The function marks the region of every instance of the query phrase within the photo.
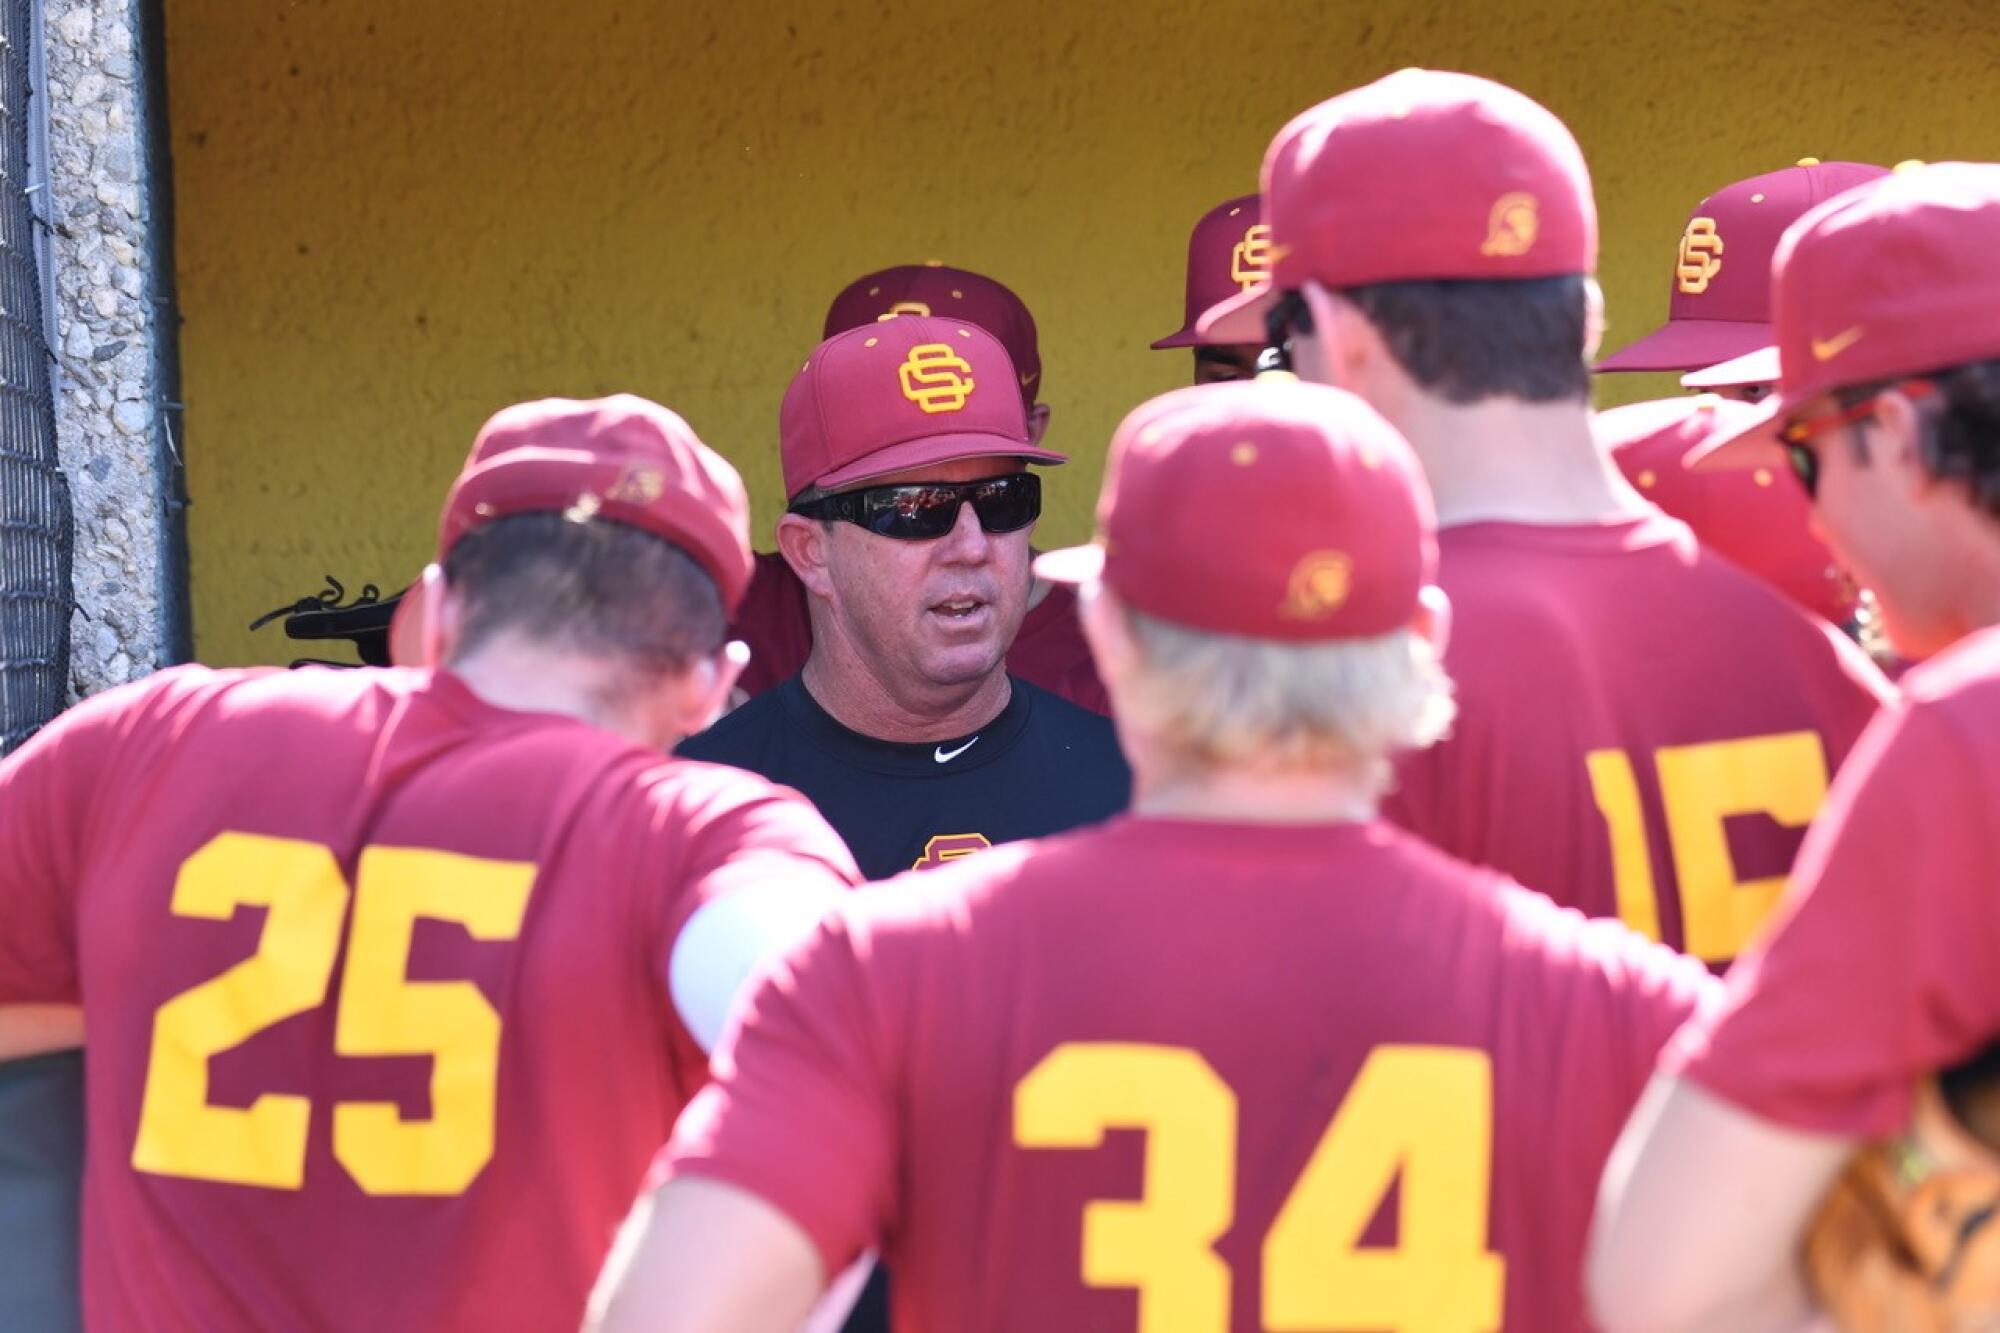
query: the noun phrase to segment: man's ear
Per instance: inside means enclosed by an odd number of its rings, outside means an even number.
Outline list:
[[[823,521],[788,513],[779,518],[776,535],[779,552],[809,592],[824,599],[832,596],[830,578],[827,571],[829,533]]]
[[[1594,362],[1598,355],[1606,328],[1606,304],[1601,286],[1595,277],[1585,277],[1585,343],[1582,354],[1587,363]]]
[[[464,621],[463,599],[447,584],[441,565],[433,561],[426,566],[419,580],[418,662],[424,667],[435,668],[451,660],[456,654],[462,640]]]
[[[712,655],[699,659],[686,669],[663,679],[655,700],[656,710],[653,737],[661,749],[671,750],[680,740],[705,730],[733,706],[732,693],[751,656],[749,646],[733,639]]]
[[[1882,394],[1876,404],[1875,417],[1892,443],[1877,465],[1886,467],[1915,498],[1926,498],[1940,483],[1940,479],[1923,454],[1921,440],[1923,423],[1921,411],[1910,398],[1898,390],[1890,389]]]
[[[1137,653],[1129,625],[1120,603],[1101,583],[1091,580],[1077,589],[1079,620],[1100,676],[1106,680],[1123,677]]]
[[[1301,290],[1315,328],[1311,335],[1293,334],[1293,363],[1301,378],[1354,391],[1363,383],[1370,357],[1387,354],[1372,324],[1345,300],[1316,281],[1308,280]]]
[[[1052,415],[1052,409],[1048,404],[1037,402],[1028,409],[1027,415],[1028,437],[1031,445],[1039,446],[1046,435]]]
[[[1441,587],[1427,584],[1419,591],[1419,604],[1411,622],[1411,629],[1430,644],[1438,658],[1442,659],[1449,645],[1452,619],[1452,608],[1449,598]]]

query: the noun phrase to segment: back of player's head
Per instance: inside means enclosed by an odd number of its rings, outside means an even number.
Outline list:
[[[1103,664],[1120,723],[1147,735],[1188,763],[1290,770],[1340,768],[1379,781],[1391,752],[1434,741],[1450,718],[1449,688],[1430,638],[1435,545],[1429,493],[1407,442],[1365,403],[1343,391],[1267,376],[1262,380],[1188,388],[1152,400],[1130,413],[1114,435],[1098,510],[1096,542],[1041,557],[1036,571],[1060,582],[1096,582],[1116,599],[1135,650],[1129,663]]]
[[[826,314],[821,338],[830,339],[839,333],[906,315],[970,322],[999,340],[1013,366],[1014,383],[1027,407],[1035,406],[1043,377],[1034,316],[1018,295],[999,281],[978,273],[932,261],[919,265],[899,265],[859,277],[837,293]]]
[[[503,629],[586,656],[605,658],[649,674],[678,671],[722,647],[727,620],[749,585],[748,500],[735,469],[705,446],[679,416],[646,399],[623,395],[588,401],[550,399],[507,408],[487,421],[449,497],[440,523],[439,563],[466,610],[455,650],[461,657]]]
[[[1263,213],[1274,257],[1269,279],[1210,310],[1197,324],[1202,334],[1233,342],[1257,341],[1279,300],[1311,283],[1347,295],[1380,331],[1391,354],[1421,387],[1457,403],[1501,394],[1537,402],[1587,397],[1598,222],[1587,169],[1574,137],[1554,114],[1521,93],[1483,78],[1408,68],[1309,109],[1284,126],[1266,152],[1262,178]]]

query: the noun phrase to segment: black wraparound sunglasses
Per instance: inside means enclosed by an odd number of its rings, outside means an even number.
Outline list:
[[[991,534],[1015,532],[1035,522],[1041,511],[1040,478],[1024,471],[963,483],[923,482],[878,486],[834,494],[790,505],[789,512],[806,517],[849,522],[887,538],[909,541],[933,540],[947,535],[956,524],[962,503],[970,502],[983,530]]]

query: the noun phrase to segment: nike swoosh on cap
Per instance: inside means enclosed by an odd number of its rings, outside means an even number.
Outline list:
[[[1810,351],[1815,360],[1822,363],[1832,359],[1860,340],[1864,331],[1862,326],[1854,326],[1831,338],[1823,339],[1815,337],[1810,340]]]
[[[946,763],[962,754],[978,741],[979,737],[975,736],[947,753],[941,745],[934,748],[934,761],[940,764]]]

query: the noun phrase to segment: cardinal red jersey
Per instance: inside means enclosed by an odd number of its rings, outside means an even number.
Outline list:
[[[1795,878],[1770,931],[1731,969],[1727,1007],[1677,1038],[1665,1064],[1750,1112],[1798,1129],[1863,1139],[1885,1138],[1906,1127],[1914,1084],[1928,1074],[1959,1064],[2000,1040],[2000,632],[1989,629],[1903,677],[1904,699],[1877,717],[1841,775],[1801,854]]]
[[[779,553],[758,553],[752,584],[729,632],[749,645],[753,654],[738,683],[752,698],[800,672],[813,647],[804,587]],[[1100,714],[1110,714],[1109,698],[1099,678],[1078,620],[1075,593],[1064,585],[1049,585],[1045,597],[1028,611],[1006,657],[1009,673]]]
[[[1000,848],[863,893],[760,986],[717,1052],[717,1080],[682,1117],[660,1171],[726,1180],[771,1202],[799,1225],[835,1273],[867,1245],[881,1246],[898,1328],[907,1330],[1381,1328],[1584,1329],[1579,1262],[1600,1168],[1664,1041],[1714,983],[1695,962],[1439,854],[1384,824],[1281,827],[1121,817],[1094,829]]]
[[[705,1076],[703,1054],[673,1014],[665,971],[679,927],[703,902],[769,875],[845,884],[854,874],[844,850],[804,801],[743,772],[670,761],[575,720],[491,709],[449,675],[409,671],[215,672],[185,667],[77,706],[0,767],[0,1001],[84,1002],[88,1055],[83,1286],[88,1325],[115,1330],[574,1329],[616,1224],[679,1109]]]
[[[1700,546],[1684,524],[1655,515],[1596,525],[1469,524],[1441,531],[1439,581],[1454,605],[1446,666],[1455,681],[1459,715],[1448,742],[1404,761],[1387,811],[1394,820],[1455,855],[1499,870],[1593,916],[1614,917],[1716,965],[1735,956],[1775,901],[1807,825],[1825,796],[1829,778],[1891,687],[1861,651],[1840,633]]]

